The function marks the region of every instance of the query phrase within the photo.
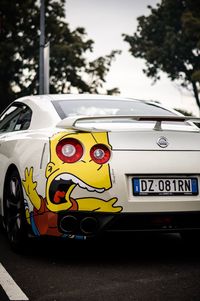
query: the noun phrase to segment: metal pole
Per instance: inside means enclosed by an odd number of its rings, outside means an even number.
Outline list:
[[[44,50],[44,94],[49,94],[49,65],[50,49],[50,44],[49,42],[45,45]]]
[[[46,0],[41,0],[40,5],[40,54],[39,71],[39,94],[44,94],[44,56],[45,38],[45,5],[44,1]]]

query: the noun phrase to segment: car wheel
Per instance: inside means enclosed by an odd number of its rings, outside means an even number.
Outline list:
[[[8,176],[5,183],[4,198],[4,222],[9,242],[12,248],[16,251],[21,251],[27,239],[26,222],[24,206],[24,200],[22,186],[19,174],[17,170],[13,170]]]

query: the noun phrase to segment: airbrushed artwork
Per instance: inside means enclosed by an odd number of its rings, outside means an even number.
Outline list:
[[[33,206],[33,211],[29,210],[27,205],[26,214],[27,220],[32,227],[34,234],[39,235],[45,235],[62,236],[58,226],[58,213],[68,211],[88,211],[109,212],[116,213],[122,211],[122,207],[117,205],[117,198],[113,196],[111,199],[105,200],[102,195],[112,187],[110,172],[109,161],[111,154],[111,146],[109,143],[107,133],[79,133],[67,134],[61,132],[53,136],[50,140],[50,160],[46,167],[46,196],[39,195],[37,191],[37,183],[34,179],[34,166],[25,169],[25,177],[22,182],[25,192]],[[87,190],[89,197],[81,197],[81,190]],[[73,192],[78,188],[80,192],[78,197],[73,197]],[[90,196],[93,191],[95,196]],[[98,193],[99,197],[95,197]]]

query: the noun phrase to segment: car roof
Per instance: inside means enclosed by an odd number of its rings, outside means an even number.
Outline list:
[[[44,95],[35,95],[22,97],[16,100],[17,101],[23,101],[40,102],[48,102],[66,100],[96,100],[100,99],[111,100],[116,100],[136,101],[144,101],[146,100],[142,100],[125,97],[112,95],[94,94],[48,94]]]
[[[29,106],[33,112],[31,124],[30,129],[37,129],[52,126],[58,123],[61,119],[56,110],[52,102],[62,101],[62,100],[66,101],[87,100],[108,100],[106,101],[113,100],[124,100],[134,101],[131,99],[115,96],[102,95],[90,94],[48,94],[46,95],[35,95],[22,97],[15,100],[14,102],[21,102]]]
[[[182,115],[168,107],[164,106],[157,102],[150,100],[143,100],[118,96],[105,95],[97,94],[48,94],[46,95],[40,95],[26,96],[18,99],[14,102],[22,102],[28,105],[32,110],[34,112],[31,124],[31,128],[35,129],[57,124],[61,119],[56,110],[52,102],[63,101],[72,101],[85,100],[89,101],[102,100],[108,101],[110,100],[121,101],[140,102],[154,105],[162,108],[172,112],[177,115]]]
[[[34,104],[40,108],[49,106],[49,109],[53,107],[52,102],[67,101],[74,101],[85,100],[90,101],[101,100],[110,101],[108,100],[121,101],[140,102],[154,105],[170,111],[175,113],[176,112],[172,109],[166,106],[164,106],[157,101],[151,100],[145,100],[113,95],[93,94],[88,94],[84,93],[86,94],[53,94],[39,95],[25,96],[15,100],[17,101],[21,101],[27,104],[28,105]]]

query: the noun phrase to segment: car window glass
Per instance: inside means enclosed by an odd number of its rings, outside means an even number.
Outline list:
[[[105,100],[100,100],[89,101],[85,100],[77,100],[73,101],[69,100],[56,101],[52,103],[62,120],[63,119],[69,116],[80,115],[92,116],[97,115],[105,116],[108,115],[133,115],[137,116],[154,115],[158,116],[159,115],[171,116],[175,115],[175,114],[166,109],[162,108],[155,103],[151,103],[139,101],[135,100],[136,101],[125,101]]]
[[[32,112],[30,109],[30,108],[27,107],[21,111],[19,115],[19,117],[16,124],[15,125],[14,129],[15,131],[18,130],[25,130],[29,128],[31,120]]]
[[[23,105],[17,105],[17,104],[9,107],[0,118],[0,132],[9,132],[22,130],[26,130],[30,126],[32,111],[27,106]]]

